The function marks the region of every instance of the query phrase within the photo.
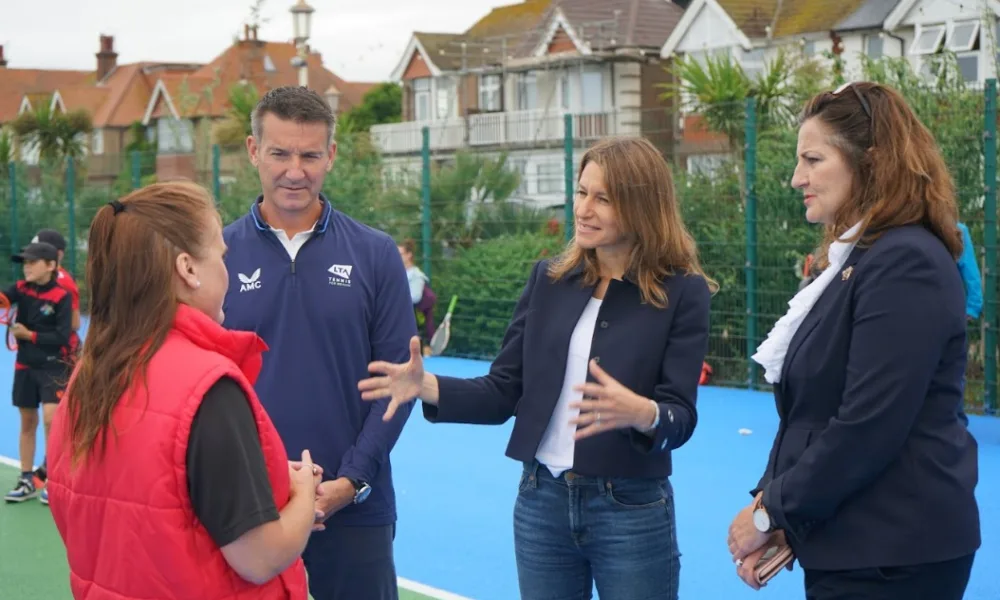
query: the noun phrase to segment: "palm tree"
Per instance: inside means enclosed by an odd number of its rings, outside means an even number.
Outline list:
[[[81,110],[68,113],[60,113],[52,110],[48,104],[40,103],[38,107],[30,112],[21,113],[12,123],[11,127],[21,147],[29,151],[37,152],[42,161],[57,161],[67,157],[79,158],[86,153],[85,135],[93,130],[90,114]]]

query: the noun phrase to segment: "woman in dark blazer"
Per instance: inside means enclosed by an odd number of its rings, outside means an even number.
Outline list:
[[[619,138],[599,142],[583,156],[574,203],[575,235],[565,252],[555,260],[535,264],[489,374],[469,380],[425,374],[415,337],[409,364],[372,363],[374,377],[359,383],[365,400],[392,397],[385,419],[402,403],[421,398],[425,417],[433,422],[500,424],[516,416],[506,455],[524,463],[514,514],[515,550],[522,600],[590,598],[595,582],[601,598],[677,599],[679,563],[671,485],[671,452],[688,441],[697,423],[696,398],[702,362],[707,350],[711,282],[700,269],[694,242],[682,222],[668,166],[656,148],[645,139]]]
[[[803,191],[807,221],[824,224],[827,236],[819,252],[820,276],[798,293],[753,358],[764,367],[766,380],[773,384],[780,423],[764,475],[752,493],[754,500],[737,515],[730,528],[729,546],[741,577],[756,589],[751,573],[767,536],[780,530],[805,572],[806,597],[813,600],[841,599],[958,600],[963,596],[980,538],[979,512],[974,492],[978,476],[976,443],[963,422],[962,381],[966,363],[965,291],[955,261],[962,251],[954,187],[934,139],[897,92],[879,84],[858,83],[818,95],[808,103],[801,119],[793,186]]]

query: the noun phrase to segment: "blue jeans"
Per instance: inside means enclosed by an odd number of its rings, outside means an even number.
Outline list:
[[[555,479],[545,466],[534,461],[525,465],[514,510],[514,542],[521,600],[585,600],[591,598],[595,582],[600,600],[677,600],[681,556],[677,545],[672,487],[667,479],[630,479],[587,477],[567,471]]]

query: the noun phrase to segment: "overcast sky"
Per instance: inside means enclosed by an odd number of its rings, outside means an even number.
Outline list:
[[[113,35],[119,63],[150,61],[207,63],[223,51],[249,18],[254,0],[96,0],[92,3],[78,0],[40,0],[36,3],[18,0],[0,0],[0,40],[10,68],[32,68],[95,69],[100,34]],[[315,8],[310,45],[322,54],[326,66],[345,79],[355,81],[377,81],[387,79],[400,58],[413,31],[461,32],[495,6],[515,3],[519,0],[306,0]],[[290,41],[293,35],[290,9],[295,0],[263,0],[259,38],[271,41]]]

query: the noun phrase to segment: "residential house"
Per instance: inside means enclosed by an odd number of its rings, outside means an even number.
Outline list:
[[[541,206],[562,206],[565,201],[565,115],[570,115],[574,165],[589,143],[613,134],[644,134],[669,154],[674,140],[669,105],[660,101],[660,85],[671,80],[659,53],[665,39],[684,15],[682,6],[666,0],[529,0],[495,9],[461,34],[414,32],[391,77],[403,87],[403,123],[372,126],[371,135],[385,157],[391,173],[419,173],[423,127],[429,128],[429,147],[436,160],[444,160],[463,148],[494,155],[506,150],[511,166],[523,175],[518,197]]]
[[[24,86],[18,111],[31,110],[32,99],[50,102],[52,107],[63,111],[84,110],[91,114],[94,130],[88,145],[88,172],[91,177],[114,178],[127,166],[124,151],[131,141],[133,127],[138,126],[145,130],[148,139],[157,141],[157,174],[162,177],[184,177],[206,181],[211,168],[212,124],[225,117],[230,87],[239,84],[253,85],[260,93],[277,86],[298,84],[298,69],[290,63],[297,52],[294,43],[258,41],[256,27],[245,26],[244,35],[208,64],[182,64],[158,62],[144,62],[118,65],[113,36],[101,36],[96,70],[78,77],[39,75],[33,86]],[[339,115],[360,103],[363,96],[374,84],[345,81],[324,67],[320,53],[310,52],[307,61],[310,87],[324,94]],[[0,88],[3,75],[0,69]]]
[[[963,79],[976,86],[998,75],[997,41],[1000,36],[998,21],[1000,17],[1000,2],[989,0],[982,2],[944,2],[940,0],[867,0],[858,10],[836,25],[834,30],[843,40],[844,55],[851,58],[852,75],[857,76],[859,72],[857,56],[865,54],[872,58],[886,56],[907,58],[916,72],[931,78],[931,57],[946,52],[953,52]]]
[[[799,49],[803,54],[828,62],[824,55],[829,52],[840,57],[847,79],[862,77],[862,58],[907,57],[916,72],[930,76],[930,57],[946,51],[954,52],[965,81],[977,84],[997,75],[997,40],[1000,34],[997,22],[1000,15],[1000,2],[955,2],[939,0],[845,0],[835,3],[806,0],[694,0],[662,49],[661,56],[667,58],[682,54],[701,60],[708,56],[730,55],[751,77],[762,72],[780,49]],[[690,170],[710,170],[728,155],[729,149],[724,136],[707,131],[698,115],[681,115],[681,126],[683,131],[677,153],[684,156]]]
[[[752,78],[764,72],[769,61],[773,60],[780,50],[800,52],[805,56],[820,58],[827,51],[841,51],[834,27],[872,0],[841,0],[837,2],[818,2],[814,0],[694,0],[661,49],[661,56],[666,59],[680,54],[700,62],[712,57],[730,56]],[[685,160],[689,171],[710,171],[731,155],[726,136],[707,130],[700,116],[682,112],[679,120],[682,131],[676,153]]]

